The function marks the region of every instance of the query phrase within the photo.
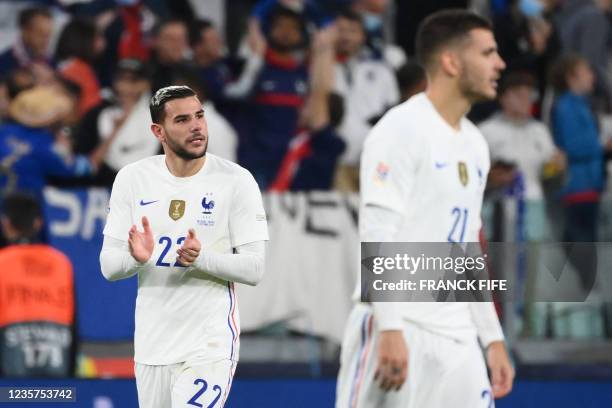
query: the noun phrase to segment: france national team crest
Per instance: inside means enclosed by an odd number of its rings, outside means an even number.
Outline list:
[[[465,162],[459,162],[458,165],[458,170],[460,182],[461,182],[463,186],[466,186],[469,180],[468,175],[468,171]]]
[[[181,218],[184,214],[186,205],[184,200],[171,200],[169,208],[169,214],[170,218],[176,221]]]
[[[213,218],[213,210],[215,207],[215,202],[212,198],[213,194],[211,193],[206,193],[202,199],[201,204],[203,209],[202,213],[203,215],[202,219],[196,221],[198,224],[204,226],[214,226],[215,222]]]

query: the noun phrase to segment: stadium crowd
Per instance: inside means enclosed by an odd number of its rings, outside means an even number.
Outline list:
[[[457,5],[474,8],[493,19],[499,50],[508,67],[501,81],[499,103],[477,106],[469,115],[481,125],[491,145],[493,163],[490,186],[509,186],[521,170],[528,199],[541,199],[540,175],[544,164],[549,178],[567,167],[569,182],[562,191],[574,217],[591,219],[568,227],[566,237],[591,239],[594,208],[604,184],[603,160],[610,149],[609,130],[600,126],[597,119],[609,113],[611,96],[609,59],[610,35],[610,0],[449,1],[425,7],[412,2],[376,0],[294,1],[208,2],[120,1],[109,1],[17,3],[3,5],[16,17],[12,26],[4,27],[5,51],[0,54],[2,191],[30,190],[37,196],[44,185],[59,178],[74,177],[80,185],[111,185],[117,171],[125,165],[158,152],[159,144],[149,133],[147,103],[152,92],[172,84],[187,84],[196,89],[205,108],[211,135],[210,151],[243,165],[253,173],[262,190],[357,190],[360,147],[367,133],[386,110],[426,87],[425,75],[411,56],[411,19],[442,7]],[[317,29],[334,23],[335,61],[318,73],[314,70]],[[324,119],[311,117],[322,100],[324,104]],[[41,149],[25,149],[33,143]]]
[[[359,162],[363,140],[386,110],[427,88],[426,74],[413,58],[416,24],[433,11],[447,7],[469,7],[493,20],[499,51],[508,66],[499,82],[498,101],[475,106],[469,116],[479,125],[489,144],[492,166],[488,183],[488,197],[518,196],[527,204],[526,240],[546,239],[543,220],[550,216],[543,200],[546,195],[563,204],[567,223],[554,239],[572,242],[596,242],[600,202],[607,190],[606,162],[612,156],[612,67],[610,63],[612,0],[443,0],[432,2],[376,0],[247,0],[239,1],[140,0],[42,1],[2,2],[0,7],[5,23],[0,28],[0,200],[16,192],[28,192],[43,203],[43,190],[46,185],[111,187],[116,173],[125,165],[160,152],[160,145],[150,132],[149,99],[158,88],[181,83],[194,89],[203,103],[210,139],[208,151],[241,164],[253,174],[262,191],[336,190],[350,193],[359,189]],[[579,265],[583,287],[590,288],[594,278],[592,265]],[[321,47],[335,47],[335,60],[321,57]],[[331,38],[320,39],[320,29],[332,25]],[[47,233],[43,226],[40,239],[45,240]]]

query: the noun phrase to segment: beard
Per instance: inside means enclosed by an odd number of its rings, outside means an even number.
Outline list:
[[[495,99],[496,93],[492,96],[486,93],[483,89],[486,84],[482,84],[482,79],[476,77],[469,73],[462,77],[459,83],[459,88],[462,93],[467,99],[473,103],[490,101]]]
[[[467,99],[473,103],[482,102],[493,100],[496,96],[491,96],[480,90],[476,82],[468,79],[470,78],[464,78],[459,84],[460,89],[462,93]]]
[[[198,159],[206,155],[208,144],[208,140],[207,136],[204,140],[204,147],[202,151],[197,153],[191,152],[170,138],[166,137],[166,143],[167,147],[175,154],[179,157],[184,160],[193,160]]]

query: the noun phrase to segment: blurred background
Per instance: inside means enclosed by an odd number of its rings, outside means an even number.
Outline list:
[[[500,53],[507,65],[496,100],[476,105],[468,116],[480,127],[489,144],[492,164],[483,213],[486,239],[517,248],[490,268],[492,273],[517,280],[521,297],[497,306],[518,373],[512,395],[497,402],[499,407],[599,407],[612,405],[612,289],[605,283],[612,280],[612,181],[608,178],[612,148],[612,0],[73,0],[1,1],[0,6],[0,180],[3,234],[0,255],[0,386],[77,386],[78,407],[137,407],[132,355],[136,279],[109,283],[100,274],[98,259],[110,191],[116,172],[127,164],[162,151],[150,131],[149,98],[160,87],[182,83],[195,89],[204,106],[210,139],[208,151],[241,164],[253,173],[264,195],[270,230],[266,275],[257,288],[237,285],[242,327],[240,362],[227,407],[333,407],[340,343],[358,273],[358,171],[361,145],[369,130],[388,109],[426,88],[426,76],[412,56],[418,23],[434,11],[450,7],[469,8],[491,19]],[[556,293],[543,296],[550,274],[569,288],[580,287],[585,296],[570,300]],[[334,23],[336,36],[321,36],[319,31]],[[598,242],[576,248],[562,242]],[[24,252],[22,243],[39,242],[33,250]],[[324,58],[325,47],[333,47],[335,58]]]

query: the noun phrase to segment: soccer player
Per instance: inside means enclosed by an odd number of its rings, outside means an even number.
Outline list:
[[[361,165],[361,240],[380,242],[478,242],[481,225],[480,213],[484,189],[490,164],[485,140],[478,129],[464,117],[474,102],[493,99],[496,95],[497,80],[505,66],[498,53],[489,21],[465,10],[444,10],[431,15],[422,23],[417,36],[417,55],[427,72],[429,83],[426,93],[420,93],[388,112],[372,130],[365,142]],[[503,335],[492,303],[416,303],[356,303],[348,322],[342,348],[336,407],[372,407],[431,408],[451,406],[461,408],[493,407],[493,398],[505,396],[511,389],[514,373],[503,342]],[[477,337],[486,350],[490,381]]]
[[[260,192],[254,179],[248,171],[231,162],[207,153],[208,134],[203,109],[193,90],[182,85],[159,89],[150,101],[151,130],[163,146],[164,154],[143,159],[120,169],[113,186],[100,259],[103,275],[110,281],[138,275],[138,293],[136,303],[135,368],[139,402],[141,407],[223,406],[229,392],[238,357],[240,327],[234,282],[256,285],[262,277],[264,261],[264,243],[268,238],[267,225]]]

